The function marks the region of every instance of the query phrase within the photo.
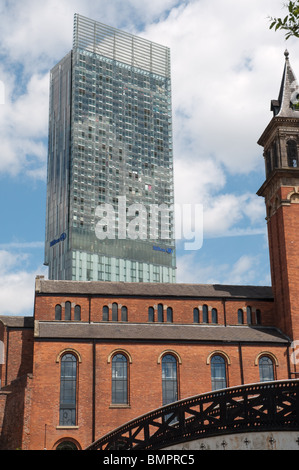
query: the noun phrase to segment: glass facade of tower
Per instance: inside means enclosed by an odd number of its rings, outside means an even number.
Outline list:
[[[118,281],[133,282],[175,282],[175,252],[173,207],[174,201],[173,172],[170,55],[168,48],[93,21],[75,14],[73,50],[51,70],[49,129],[49,143],[45,262],[49,267],[49,279]]]

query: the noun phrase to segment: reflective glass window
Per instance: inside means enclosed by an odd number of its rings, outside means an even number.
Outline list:
[[[163,405],[177,401],[178,397],[177,369],[177,361],[175,357],[170,354],[166,354],[162,359],[162,385]]]
[[[77,358],[72,354],[65,354],[61,360],[61,366],[60,389],[60,419],[59,421],[60,425],[71,426],[76,425],[76,407],[77,373]]]
[[[61,305],[56,305],[55,308],[55,320],[60,320],[62,319],[61,315],[62,313],[62,309]]]
[[[208,323],[208,307],[207,305],[203,305],[203,323]]]
[[[122,354],[118,354],[113,357],[112,362],[112,404],[126,404],[128,401],[128,371],[127,358]]]
[[[71,301],[70,303],[69,301],[65,303],[65,320],[67,321],[71,320]]]
[[[216,390],[224,388],[226,388],[227,384],[226,375],[226,362],[224,358],[222,356],[218,355],[214,355],[211,359],[211,372],[212,386],[212,390]]]
[[[259,366],[260,382],[273,381],[274,379],[274,369],[273,362],[271,358],[267,356],[262,356],[259,360]]]

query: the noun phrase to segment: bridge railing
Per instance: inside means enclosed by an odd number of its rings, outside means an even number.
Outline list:
[[[229,388],[188,398],[162,407],[137,418],[114,430],[93,443],[85,450],[138,450],[161,449],[177,443],[222,434],[229,434],[246,431],[283,430],[299,430],[299,379],[293,380],[266,382]]]

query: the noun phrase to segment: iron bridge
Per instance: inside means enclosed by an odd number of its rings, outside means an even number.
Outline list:
[[[89,446],[86,450],[158,450],[176,444],[188,441],[220,435],[246,432],[263,431],[299,431],[299,379],[291,380],[267,382],[228,388],[187,398],[152,411],[131,421],[102,437]]]

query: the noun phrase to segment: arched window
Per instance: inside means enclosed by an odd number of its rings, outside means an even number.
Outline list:
[[[61,361],[60,391],[60,413],[59,424],[65,426],[76,426],[76,411],[77,389],[77,359],[75,355],[70,353],[67,353],[62,356]]]
[[[154,309],[153,307],[149,307],[148,310],[148,321],[150,322],[154,322]]]
[[[203,305],[203,323],[208,323],[208,307],[207,305]]]
[[[238,324],[243,324],[244,322],[244,316],[243,309],[238,309]]]
[[[259,369],[260,381],[263,382],[276,380],[274,378],[274,367],[272,359],[268,356],[261,356],[259,360]]]
[[[162,359],[162,397],[163,405],[174,402],[178,400],[178,393],[177,370],[177,361],[175,357],[171,354],[166,354]]]
[[[211,372],[212,390],[214,390],[212,391],[228,387],[227,386],[226,373],[226,362],[224,358],[220,355],[214,355],[211,359]]]
[[[70,321],[71,319],[71,302],[67,301],[66,303],[65,301],[65,319],[66,321]]]
[[[80,321],[81,319],[81,306],[77,305],[76,304],[74,311],[74,320],[76,321]]]
[[[56,448],[56,450],[78,450],[78,449],[75,443],[71,441],[62,441]]]
[[[112,404],[128,404],[128,364],[126,356],[122,354],[116,354],[112,360]]]
[[[291,167],[297,167],[298,165],[298,158],[297,145],[296,141],[292,140],[289,140],[287,143],[287,150],[288,166]]]
[[[121,321],[123,322],[127,322],[128,320],[128,313],[127,308],[126,306],[122,306],[121,309]]]
[[[218,322],[218,313],[216,308],[213,308],[212,311],[212,323],[217,324]]]
[[[62,309],[61,305],[56,305],[55,308],[55,320],[61,320],[62,318]]]
[[[258,308],[256,311],[256,323],[257,325],[261,325],[261,312]]]
[[[171,307],[168,307],[167,310],[167,322],[168,322],[172,323],[173,321],[173,311]]]
[[[271,173],[272,169],[271,153],[270,150],[269,150],[266,155],[266,168],[267,176]]]
[[[199,323],[199,310],[198,308],[194,308],[193,311],[193,322],[195,323]]]
[[[163,306],[162,304],[158,304],[158,322],[163,322],[164,320],[163,310]]]
[[[112,306],[112,321],[118,321],[118,305],[117,303],[113,303]]]
[[[104,307],[103,305],[102,312],[102,320],[105,321],[109,321],[109,307],[105,305]]]
[[[252,310],[250,306],[248,306],[246,312],[247,310],[247,324],[251,324],[252,322]]]
[[[274,168],[278,168],[279,164],[278,160],[278,156],[277,145],[275,141],[273,144],[273,160]]]

